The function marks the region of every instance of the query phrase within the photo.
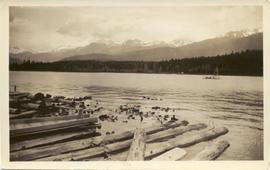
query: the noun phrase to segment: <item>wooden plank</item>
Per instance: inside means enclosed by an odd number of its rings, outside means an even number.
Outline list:
[[[186,127],[181,127],[173,129],[172,129],[158,133],[152,135],[147,138],[147,143],[160,141],[166,139],[174,137],[182,134],[186,132],[194,130],[198,130],[203,129],[207,127],[207,125],[202,123],[198,123],[200,124],[196,124],[190,125]]]
[[[82,116],[80,115],[73,115],[69,116],[58,116],[48,117],[32,118],[22,119],[12,120],[11,119],[10,124],[18,124],[25,123],[27,124],[41,122],[52,121],[65,120],[69,120],[82,118]]]
[[[143,161],[144,159],[145,145],[146,134],[144,130],[140,128],[136,128],[138,129],[135,129],[134,135],[129,151],[127,158],[127,161]]]
[[[83,125],[84,124],[91,123],[95,123],[98,121],[97,118],[87,118],[83,119],[79,119],[66,121],[58,123],[46,125],[34,127],[20,129],[16,129],[10,130],[10,135],[11,137],[27,135],[31,134],[35,134],[40,133],[53,131],[61,129],[64,129],[72,127],[78,127]]]
[[[102,145],[106,145],[115,142],[117,142],[130,139],[132,139],[134,134],[134,131],[129,131],[118,134],[115,134],[111,135],[95,137],[86,139],[67,142],[59,144],[57,144],[35,148],[30,149],[23,151],[19,151],[11,153],[10,158],[11,156],[11,160],[33,160],[45,157],[44,158],[48,160],[60,159],[64,159],[70,156],[70,154],[64,154],[67,153],[72,152],[76,155],[80,155],[80,152],[74,152],[81,150]],[[150,134],[157,133],[159,129],[159,131],[165,130],[167,129],[176,127],[186,125],[186,121],[180,121],[182,122],[178,122],[171,124],[166,124],[166,126],[153,126],[146,128],[145,129],[146,134]],[[130,140],[130,144],[131,144],[131,140]],[[61,156],[59,155],[62,154]]]
[[[50,145],[57,143],[62,143],[60,142],[68,141],[73,139],[77,139],[89,136],[96,131],[94,130],[90,130],[86,132],[81,132],[73,133],[75,132],[64,134],[59,134],[51,136],[48,136],[40,138],[24,141],[18,142],[10,145],[10,152],[13,152],[21,150],[26,150],[32,148],[43,146]]]
[[[214,160],[218,158],[229,146],[230,145],[228,141],[222,140],[221,141],[217,141],[214,143],[208,146],[202,151],[197,154],[192,160],[198,161],[205,160]]]
[[[182,136],[179,136],[168,141],[164,142],[156,143],[147,145],[145,153],[145,157],[148,158],[150,158],[156,156],[173,148],[178,147],[182,148],[183,147],[187,147],[201,142],[210,140],[222,135],[226,134],[228,131],[228,129],[224,127],[219,127],[221,128],[217,128],[210,130],[208,130],[203,132],[199,132],[195,134],[188,137],[183,138]]]
[[[36,114],[38,112],[34,110],[32,110],[28,111],[22,112],[19,114],[13,115],[15,114],[10,114],[10,119],[16,119],[30,117]]]
[[[186,151],[183,149],[176,147],[178,148],[175,148],[164,153],[152,159],[152,161],[176,161],[181,159],[186,155]]]

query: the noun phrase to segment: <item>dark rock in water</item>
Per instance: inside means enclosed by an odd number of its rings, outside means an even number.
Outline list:
[[[45,98],[51,98],[52,96],[53,95],[47,94],[46,94]]]
[[[116,132],[113,131],[110,133],[114,134]]]
[[[106,132],[106,135],[110,135],[111,133],[110,132]]]
[[[132,119],[135,119],[135,117],[132,117]]]
[[[127,120],[125,120],[121,122],[125,123],[129,123],[128,122]]]
[[[154,113],[156,112],[151,112],[152,115],[156,114]]]
[[[158,106],[156,106],[151,108],[154,110],[157,110],[161,108]]]
[[[103,114],[99,116],[99,119],[102,121],[107,119],[111,117],[107,116],[109,115]]]
[[[175,116],[174,114],[171,118],[171,121],[177,121],[178,120]]]
[[[92,100],[92,96],[86,96],[82,99],[88,100],[86,99],[91,100]]]
[[[41,100],[45,98],[44,94],[42,93],[37,93],[35,94],[33,99],[36,100]]]

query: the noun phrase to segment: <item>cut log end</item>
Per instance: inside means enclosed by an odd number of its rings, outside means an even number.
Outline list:
[[[144,130],[139,128],[137,128],[134,133],[134,137],[132,143],[127,157],[127,161],[143,161],[144,159],[145,145],[146,134]]]

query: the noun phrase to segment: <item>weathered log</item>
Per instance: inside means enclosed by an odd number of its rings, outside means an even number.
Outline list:
[[[147,138],[147,143],[154,142],[155,142],[166,139],[175,137],[176,136],[180,135],[186,132],[194,130],[198,130],[206,128],[207,126],[206,124],[198,123],[200,124],[196,124],[190,125],[186,127],[181,127],[173,129],[172,129],[158,133],[152,135]]]
[[[66,120],[79,119],[83,117],[80,115],[73,115],[71,116],[61,116],[45,117],[36,118],[20,119],[14,119],[10,121],[10,124],[28,124],[30,123],[45,122],[45,123],[49,121],[55,121]]]
[[[164,153],[152,159],[152,161],[176,161],[181,159],[186,155],[186,151],[183,149],[177,147]]]
[[[65,159],[71,157],[69,156],[80,155],[81,152],[78,150],[82,150],[83,154],[84,154],[83,149],[85,149],[102,145],[111,144],[109,143],[117,142],[125,140],[132,139],[134,134],[134,131],[128,131],[119,134],[115,134],[111,135],[95,137],[87,139],[72,141],[54,145],[35,148],[30,149],[28,150],[11,153],[11,160],[36,160],[34,159],[45,158],[42,160],[46,160]],[[187,124],[187,121],[180,121],[182,122],[178,122],[171,124],[166,124],[166,126],[154,126],[146,128],[145,129],[146,134],[151,134],[164,130],[177,127],[182,126]],[[129,145],[126,147],[129,147],[131,143],[131,140],[129,140]],[[74,152],[74,154],[74,155],[70,155],[73,154],[68,152]]]
[[[127,157],[127,161],[142,161],[144,160],[145,144],[146,146],[145,141],[146,135],[144,130],[140,128],[136,128],[138,129],[135,129],[134,136],[132,143],[130,147],[129,152]]]
[[[19,114],[14,115],[16,114],[10,114],[10,119],[15,119],[24,118],[31,117],[37,113],[38,112],[34,110],[30,110],[32,111],[28,111],[22,112]]]
[[[222,140],[220,141],[218,141],[213,144],[212,144],[208,146],[202,151],[195,156],[192,160],[198,161],[199,160],[214,160],[218,158],[229,146],[230,145],[228,141]]]
[[[23,136],[28,135],[42,133],[47,132],[45,133],[63,129],[67,129],[71,128],[78,127],[88,124],[95,123],[97,122],[97,118],[87,118],[85,119],[79,119],[64,121],[56,122],[58,121],[52,121],[48,122],[44,125],[42,125],[44,122],[40,125],[26,128],[19,129],[13,128],[14,129],[10,129],[10,136],[13,137]],[[12,126],[10,127],[12,128]]]
[[[30,93],[18,92],[10,92],[9,95],[11,97],[19,97],[17,96],[22,97],[27,97],[31,94]]]
[[[156,143],[147,145],[145,153],[145,158],[150,158],[154,156],[156,156],[173,148],[178,147],[182,148],[183,147],[187,147],[203,141],[207,141],[215,138],[222,135],[226,134],[228,131],[228,129],[224,127],[220,127],[222,128],[217,128],[210,130],[202,132],[197,133],[188,137],[183,138],[182,136],[179,136],[168,141],[164,142]]]
[[[89,130],[86,132],[80,132],[74,133],[74,132],[66,134],[59,134],[51,136],[48,136],[40,138],[24,141],[18,142],[10,145],[10,152],[13,152],[21,150],[26,150],[32,148],[44,146],[68,141],[76,139],[84,138],[93,134],[96,130],[92,129],[94,130]]]
[[[31,109],[37,110],[38,109],[40,105],[35,103],[26,103],[21,105],[22,108]]]

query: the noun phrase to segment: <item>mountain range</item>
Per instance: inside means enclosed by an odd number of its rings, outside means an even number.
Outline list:
[[[231,32],[225,35],[227,36],[218,37],[197,42],[183,42],[179,45],[173,45],[165,43],[145,43],[139,40],[129,40],[121,44],[116,43],[112,42],[108,43],[101,43],[97,42],[91,43],[83,47],[56,50],[48,52],[37,52],[37,53],[26,51],[19,51],[15,53],[10,51],[10,62],[17,62],[25,60],[48,62],[63,60],[65,61],[70,60],[100,60],[104,61],[108,60],[123,61],[158,61],[171,59],[175,59],[188,58],[202,56],[213,56],[231,53],[231,52],[235,52],[247,50],[263,50],[263,36],[262,32],[258,32],[251,34],[246,35],[235,32]]]

